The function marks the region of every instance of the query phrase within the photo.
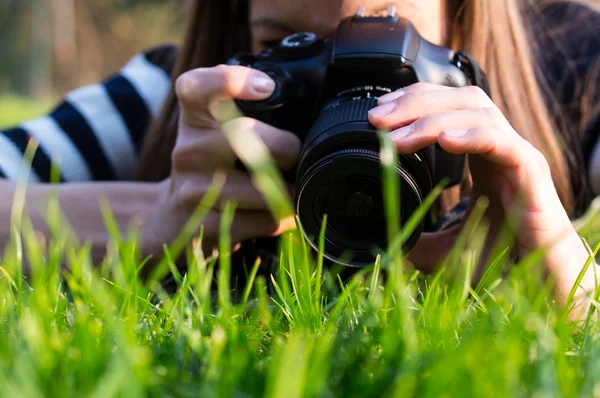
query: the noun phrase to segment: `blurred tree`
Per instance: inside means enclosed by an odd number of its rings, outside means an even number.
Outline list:
[[[119,69],[134,54],[144,49],[160,43],[177,42],[180,32],[179,17],[184,4],[182,0],[0,0],[0,94],[12,92],[37,98],[62,95],[66,91],[82,85],[98,81]]]
[[[29,64],[29,44],[30,32],[29,30],[31,13],[28,16],[26,11],[28,4],[22,1],[16,0],[0,0],[0,61],[0,93],[4,93],[8,91],[15,91],[24,92],[28,91],[29,86],[28,82],[29,74],[23,66]]]

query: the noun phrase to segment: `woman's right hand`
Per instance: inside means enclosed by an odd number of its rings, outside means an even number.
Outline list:
[[[222,171],[227,177],[217,202],[204,221],[203,249],[209,252],[217,245],[221,210],[226,201],[235,201],[237,208],[231,229],[231,238],[234,245],[245,240],[258,237],[273,236],[293,227],[293,222],[277,222],[273,218],[264,199],[251,180],[250,175],[235,169],[236,156],[213,113],[216,104],[220,101],[229,99],[262,100],[270,96],[276,84],[266,73],[246,67],[220,65],[216,67],[196,69],[183,74],[176,80],[176,92],[180,106],[178,134],[172,155],[171,176],[161,183],[157,211],[151,216],[150,227],[154,243],[160,247],[165,243],[169,243],[175,238],[203,198],[211,184],[216,171]],[[272,157],[279,167],[284,170],[290,169],[297,161],[301,145],[299,138],[291,132],[281,130],[251,118],[241,117],[227,123],[229,128],[244,131],[253,130],[268,148]]]

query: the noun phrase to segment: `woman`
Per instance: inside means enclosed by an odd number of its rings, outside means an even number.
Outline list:
[[[368,14],[377,14],[394,4],[400,16],[410,19],[422,36],[435,44],[465,50],[481,63],[491,82],[493,103],[480,89],[416,84],[380,98],[380,106],[369,111],[369,118],[376,127],[388,129],[399,153],[409,153],[436,142],[451,153],[468,153],[471,176],[470,203],[485,195],[491,201],[487,213],[493,238],[511,209],[521,222],[516,235],[519,257],[541,248],[546,248],[545,269],[555,278],[558,298],[565,299],[589,254],[569,220],[583,212],[594,195],[600,193],[599,88],[600,37],[593,33],[600,21],[596,6],[579,2],[555,2],[544,4],[537,0],[519,10],[518,0],[373,0],[297,1],[275,0],[196,0],[191,8],[186,38],[181,48],[164,47],[136,57],[118,75],[99,85],[74,91],[51,115],[5,132],[0,141],[3,156],[0,167],[8,180],[16,178],[25,142],[33,135],[41,144],[33,163],[33,179],[26,198],[36,227],[42,230],[46,227],[34,204],[46,202],[51,190],[48,185],[50,157],[59,156],[63,181],[71,183],[60,186],[61,207],[81,238],[93,240],[95,255],[100,257],[108,239],[96,198],[107,197],[123,230],[134,219],[143,226],[143,248],[149,254],[159,254],[162,243],[172,241],[203,196],[217,169],[229,171],[220,202],[235,199],[239,206],[232,228],[234,242],[275,235],[290,227],[288,222],[274,222],[263,200],[247,176],[233,171],[236,157],[226,141],[213,112],[215,103],[222,99],[261,100],[269,97],[275,84],[265,73],[238,66],[222,66],[232,54],[242,51],[260,52],[294,31],[313,31],[323,38],[333,32],[340,21],[364,5]],[[291,168],[296,162],[301,143],[295,135],[247,118],[238,118],[229,126],[240,130],[254,128],[282,169]],[[436,233],[423,235],[409,255],[416,266],[429,271],[450,248],[461,228],[461,224]],[[210,213],[205,224],[205,243],[207,249],[216,243],[220,211],[218,204]],[[7,199],[0,206],[0,244],[8,242],[10,205]],[[458,203],[461,193],[455,189],[444,193],[442,208],[448,211]],[[3,197],[12,197],[15,183],[7,180],[0,185]],[[582,286],[594,289],[591,271]]]

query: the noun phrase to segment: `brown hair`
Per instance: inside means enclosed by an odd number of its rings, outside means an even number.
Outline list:
[[[581,160],[573,150],[578,141],[573,142],[574,134],[562,120],[551,117],[558,109],[551,99],[544,101],[544,96],[551,95],[538,70],[539,66],[533,54],[537,48],[534,34],[524,26],[524,17],[527,10],[522,9],[524,2],[516,0],[447,0],[451,42],[447,45],[455,49],[466,50],[480,63],[488,75],[494,101],[516,130],[544,154],[550,163],[554,182],[563,204],[570,214],[573,210],[572,178],[578,178],[584,181]],[[214,66],[226,62],[229,56],[237,52],[250,50],[250,33],[248,25],[248,0],[195,0],[188,15],[187,31],[173,74],[173,80],[183,73],[194,68]],[[177,99],[172,89],[160,114],[153,124],[143,145],[138,172],[139,179],[146,181],[157,181],[168,177],[170,170],[170,156],[176,139],[178,107]],[[540,12],[539,0],[533,10]]]
[[[187,29],[185,33],[183,45],[180,50],[172,75],[173,82],[182,74],[191,69],[214,66],[225,63],[231,55],[243,51],[249,51],[251,45],[250,40],[248,0],[193,0],[187,18]],[[177,133],[178,113],[178,103],[173,84],[160,113],[150,128],[142,147],[138,168],[138,179],[142,181],[159,181],[169,177],[171,164],[171,153],[174,147]]]

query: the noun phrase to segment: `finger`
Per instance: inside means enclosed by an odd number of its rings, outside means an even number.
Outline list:
[[[427,272],[433,272],[444,259],[453,247],[461,229],[461,225],[456,225],[446,230],[433,233],[422,233],[416,244],[407,255],[407,259],[413,263],[417,269]]]
[[[239,242],[254,238],[278,236],[286,231],[292,230],[296,228],[295,219],[291,216],[282,220],[276,221],[269,212],[262,212],[242,211],[237,213],[232,225],[232,240]]]
[[[295,228],[295,223],[292,217],[277,222],[268,211],[246,211],[237,209],[229,232],[233,243],[237,243],[251,239],[263,237],[270,237],[279,235],[284,232]],[[204,221],[204,235],[208,244],[218,241],[222,213],[214,211],[208,215]]]
[[[466,87],[443,90],[423,90],[403,93],[396,98],[370,110],[369,113],[369,119],[374,126],[385,129],[392,129],[404,126],[424,117],[434,114],[457,110],[488,108],[494,108],[495,106],[491,99],[479,88],[475,86]]]
[[[379,104],[383,104],[394,100],[405,94],[409,93],[413,93],[419,91],[430,91],[451,90],[455,88],[453,87],[433,84],[429,83],[419,82],[397,90],[379,97],[378,102]]]
[[[467,130],[478,128],[482,126],[489,126],[488,131],[493,129],[496,135],[503,137],[510,136],[521,141],[526,142],[511,129],[505,127],[500,111],[495,108],[484,108],[472,110],[464,110],[440,113],[424,117],[408,125],[395,130],[389,133],[389,137],[395,142],[398,152],[402,154],[414,153],[418,150],[438,142],[438,138],[442,131]]]
[[[212,129],[204,134],[195,135],[195,134],[188,135],[188,139],[179,141],[173,152],[173,166],[177,171],[188,172],[206,170],[213,170],[217,168],[233,169],[237,156],[221,129]],[[278,129],[265,123],[250,118],[242,117],[228,123],[226,128],[250,134],[252,132],[263,142],[278,167],[284,170],[290,170],[298,159],[301,147],[301,141],[296,135],[288,131]]]
[[[452,130],[441,133],[438,141],[440,146],[449,153],[478,155],[488,161],[507,168],[508,176],[504,179],[512,191],[511,195],[517,193],[525,198],[532,208],[547,202],[547,192],[551,192],[555,188],[543,184],[553,185],[549,166],[543,154],[524,139],[518,136],[504,134],[491,128],[476,128],[468,130]]]
[[[219,193],[219,197],[214,206],[215,209],[222,209],[226,202],[234,201],[239,209],[250,210],[267,210],[268,206],[266,201],[263,196],[254,184],[250,176],[246,174],[242,174],[228,173],[224,184]],[[207,175],[187,175],[184,182],[179,189],[181,201],[188,212],[193,212],[203,199],[211,187],[212,178]]]
[[[410,85],[404,88],[403,90],[408,93],[411,92],[422,91],[445,90],[452,90],[456,88],[456,87],[447,86],[443,85],[425,82],[418,82]]]
[[[262,122],[246,117],[241,117],[224,124],[222,129],[234,151],[239,158],[246,161],[256,160],[262,163],[269,155],[281,169],[286,170],[291,169],[298,159],[301,147],[301,141],[295,134],[288,131],[281,130]]]
[[[210,110],[212,102],[229,98],[248,100],[260,100],[268,98],[272,93],[275,87],[275,82],[266,74],[257,70],[241,66],[234,66],[220,65],[215,67],[194,69],[181,75],[176,81],[175,89],[181,108],[180,118],[185,125],[196,127],[216,127],[216,122]]]
[[[248,174],[235,172],[226,174],[225,182],[219,192],[219,196],[214,206],[216,210],[222,209],[227,202],[235,202],[238,209],[249,210],[258,210],[265,211],[269,209],[268,203],[251,178]],[[189,212],[193,212],[202,201],[211,188],[213,181],[206,176],[200,175],[190,175],[184,176],[185,181],[179,188],[179,195],[185,209]],[[289,198],[294,197],[295,186],[291,184],[287,184],[287,193]]]
[[[538,152],[529,142],[518,136],[504,134],[496,129],[488,128],[472,128],[474,129],[445,130],[439,134],[438,142],[441,147],[449,153],[479,155],[485,159],[496,164],[506,167],[519,167],[534,156],[539,156],[534,152]]]

